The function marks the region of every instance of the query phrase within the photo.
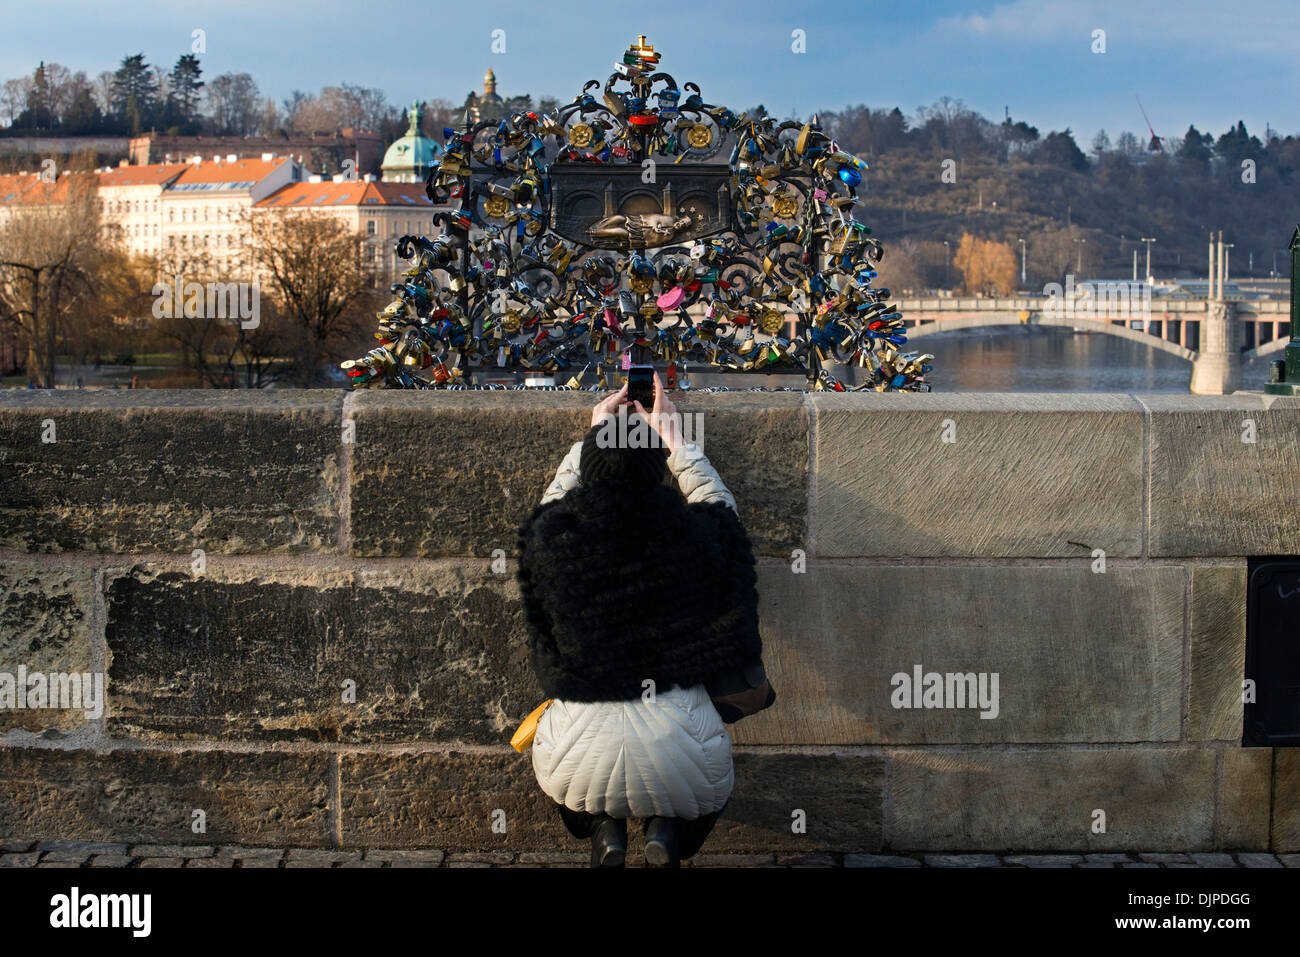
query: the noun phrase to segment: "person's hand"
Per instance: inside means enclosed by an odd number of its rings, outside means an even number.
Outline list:
[[[651,412],[647,412],[638,400],[634,403],[638,411],[657,432],[670,452],[675,452],[683,443],[682,439],[680,417],[673,402],[667,396],[658,373],[654,373],[655,394],[654,407]]]
[[[612,393],[594,406],[591,422],[592,426],[599,425],[602,420],[615,415],[618,407],[626,403],[627,384],[625,383],[618,392]]]

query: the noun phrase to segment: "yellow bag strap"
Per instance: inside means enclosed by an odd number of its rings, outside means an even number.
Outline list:
[[[552,704],[554,699],[547,699],[527,716],[512,736],[511,745],[517,752],[522,753],[531,747],[541,715]]]

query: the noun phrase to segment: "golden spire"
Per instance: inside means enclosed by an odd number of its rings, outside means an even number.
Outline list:
[[[484,80],[484,91],[485,95],[495,93],[496,87],[496,78],[493,70],[489,69],[485,75]]]

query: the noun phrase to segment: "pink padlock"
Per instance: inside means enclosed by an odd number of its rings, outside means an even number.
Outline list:
[[[617,333],[621,332],[620,328],[613,310],[606,308],[604,311],[604,318],[608,327]]]
[[[685,291],[681,286],[677,286],[672,289],[662,294],[657,297],[657,305],[664,310],[670,310],[678,308],[685,299]]]

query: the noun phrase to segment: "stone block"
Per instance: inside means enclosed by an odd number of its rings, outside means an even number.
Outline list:
[[[1142,549],[1143,414],[1133,397],[1095,394],[887,394],[839,395],[819,393],[810,397],[816,410],[816,447],[812,505],[816,555],[823,557],[1090,557],[1095,548],[1112,557],[1138,557]]]
[[[1239,393],[1226,396],[1143,396],[1141,400],[1150,410],[1150,555],[1155,556],[1232,556],[1290,554],[1300,533],[1300,515],[1294,507],[1300,496],[1300,405],[1269,401],[1259,394]]]
[[[6,390],[0,401],[0,448],[8,453],[0,475],[0,547],[32,551],[132,552],[139,551],[254,553],[334,550],[338,542],[340,415],[343,393],[336,390],[233,391],[221,390],[105,390],[90,392]],[[54,442],[43,441],[53,427]]]
[[[161,844],[253,841],[258,843],[307,846],[327,844],[327,756],[323,754],[237,753],[212,751],[156,752],[123,749],[104,753],[31,748],[0,748],[0,833],[38,839],[54,834],[74,840]],[[191,826],[193,809],[205,810],[207,834],[193,834]]]
[[[1043,851],[1121,851],[1148,845],[1180,850],[1204,850],[1213,844],[1215,756],[1212,750],[1138,748],[1121,750],[980,752],[970,751],[892,751],[886,832],[888,846],[922,850],[1003,851],[1010,848],[1033,848]],[[1104,812],[1105,833],[1094,833],[1097,811]]]
[[[759,567],[760,620],[766,669],[778,696],[774,706],[733,726],[738,744],[797,744],[1177,741],[1181,719],[1185,573],[1181,567],[1110,565],[1104,574],[1094,574],[1088,566],[936,566],[813,564],[801,575],[778,563]],[[981,719],[982,708],[895,708],[893,675],[913,677],[916,664],[926,673],[988,674],[985,687],[991,700],[992,674],[998,673],[998,717]]]
[[[1192,568],[1191,629],[1189,676],[1189,710],[1186,733],[1189,740],[1230,740],[1240,743],[1243,732],[1242,682],[1245,670],[1246,569],[1244,565],[1222,566],[1199,566]]]
[[[380,390],[358,393],[351,408],[357,437],[352,449],[350,503],[352,554],[360,556],[473,556],[487,559],[498,547],[514,558],[516,528],[540,500],[565,454],[590,429],[591,409],[600,396],[589,393],[551,393],[405,392]],[[805,541],[808,415],[798,394],[754,396],[715,393],[674,396],[682,415],[702,414],[702,447],[737,500],[739,511],[758,552],[785,555]]]
[[[494,744],[507,742],[515,726],[543,699],[527,660],[521,605],[513,576],[495,575],[479,562],[466,569],[447,561],[402,568],[348,571],[311,566],[289,571],[210,566],[204,578],[138,565],[107,584],[107,640],[110,650],[111,732],[117,736],[242,740],[375,741],[454,740]],[[349,681],[355,683],[355,701],[345,699]]]
[[[448,849],[450,862],[457,851],[506,851],[578,853],[586,847],[565,831],[552,801],[538,788],[528,757],[513,754],[452,752],[414,755],[362,754],[341,756],[341,802],[344,843],[349,846],[432,847]],[[727,808],[704,847],[708,853],[818,852],[828,850],[876,850],[880,848],[883,760],[871,757],[740,752],[735,756],[736,784]],[[492,826],[496,810],[504,812],[505,833],[494,833]],[[793,832],[797,821],[806,830]]]
[[[1292,748],[1273,748],[1274,759],[1272,801],[1273,815],[1271,827],[1271,841],[1269,849],[1275,853],[1291,853],[1300,852],[1300,749]]]
[[[88,569],[9,561],[0,564],[0,670],[12,684],[13,700],[0,703],[0,733],[17,728],[37,733],[51,729],[66,732],[85,726],[96,710],[103,716],[103,698],[89,711],[81,693],[89,687],[83,679],[71,684],[62,677],[91,675],[90,690],[106,694],[102,674],[97,683],[93,671],[93,639],[91,621],[93,598],[93,573]],[[43,676],[45,695],[42,708],[18,708],[19,667],[25,668],[25,678],[37,673]],[[58,674],[54,695],[49,694],[51,674]],[[57,703],[78,705],[74,707],[47,707]],[[57,700],[66,688],[67,701]]]
[[[1265,851],[1269,846],[1270,797],[1273,749],[1228,747],[1223,752],[1222,792],[1219,819],[1218,848]]]

